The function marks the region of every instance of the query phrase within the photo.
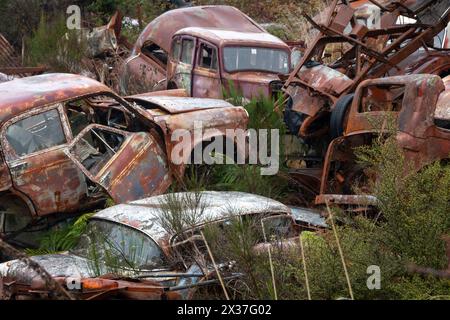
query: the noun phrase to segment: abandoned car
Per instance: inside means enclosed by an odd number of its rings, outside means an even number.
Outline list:
[[[368,181],[377,177],[367,176],[364,165],[358,163],[354,152],[355,148],[365,145],[369,145],[381,134],[396,134],[397,143],[404,153],[406,160],[411,162],[417,171],[435,161],[448,161],[450,153],[450,77],[446,77],[443,81],[439,76],[424,74],[392,77],[366,80],[358,86],[353,100],[350,105],[343,136],[334,139],[328,147],[323,166],[315,168],[305,168],[298,170],[298,180],[303,182],[304,190],[311,194],[317,205],[326,204],[372,206],[376,204],[376,198],[369,196],[359,196],[354,194],[355,187],[364,192]],[[395,131],[390,126],[389,121],[394,121],[396,125]]]
[[[262,94],[269,96],[279,92],[282,84],[277,75],[288,74],[291,69],[290,56],[291,52],[288,45],[269,33],[250,18],[234,7],[226,6],[201,6],[173,10],[165,13],[150,23],[139,37],[130,56],[121,69],[121,92],[148,91],[155,88],[162,89],[185,88],[192,97],[223,98],[223,88],[228,88],[230,81],[247,99]]]
[[[191,98],[183,97],[182,90],[164,92],[165,96],[160,96],[156,93],[123,98],[117,95],[107,87],[94,80],[82,76],[69,74],[45,74],[10,81],[0,84],[0,141],[1,145],[0,224],[2,234],[11,234],[16,242],[29,240],[31,232],[16,234],[37,220],[48,223],[49,215],[56,213],[77,213],[99,206],[109,197],[116,203],[121,203],[163,193],[170,185],[174,177],[181,180],[190,154],[179,154],[183,159],[172,165],[172,149],[179,144],[187,144],[193,148],[201,146],[207,139],[225,138],[227,128],[246,130],[248,115],[244,109],[220,100]],[[207,134],[191,135],[189,139],[172,141],[171,136],[176,129],[183,129],[188,132],[193,132],[196,120],[202,120],[203,129],[211,128]]]
[[[68,252],[31,257],[78,299],[105,299],[109,298],[140,299],[191,299],[195,294],[198,287],[208,285],[218,285],[218,277],[211,262],[202,232],[209,227],[227,228],[236,218],[245,220],[253,225],[258,236],[255,242],[255,250],[270,246],[276,241],[288,241],[298,242],[298,234],[303,230],[316,230],[324,225],[323,219],[310,211],[297,210],[296,216],[311,222],[301,225],[295,223],[290,208],[274,200],[260,196],[238,192],[216,192],[207,191],[195,193],[179,193],[156,196],[110,207],[96,213],[91,217],[79,242],[73,249]],[[14,260],[0,264],[0,275],[3,285],[0,289],[0,295],[5,299],[17,299],[26,297],[36,299],[50,299],[53,293],[47,289],[42,279],[22,261]],[[233,272],[229,261],[215,261],[225,283],[239,276]],[[171,223],[167,216],[186,216],[172,223]],[[181,206],[173,205],[176,200]]]
[[[444,77],[450,73],[450,50],[434,47],[434,38],[446,28],[450,14],[447,0],[431,1],[408,1],[390,2],[387,8],[377,2],[370,1],[380,8],[381,16],[378,28],[368,28],[358,17],[355,10],[345,1],[335,0],[331,5],[328,14],[321,24],[306,16],[309,22],[319,31],[314,41],[308,48],[301,60],[287,79],[283,87],[287,102],[285,110],[285,121],[291,133],[300,137],[311,147],[311,154],[323,159],[326,147],[333,138],[342,135],[342,123],[357,87],[363,80],[390,76],[410,74],[435,74]],[[414,18],[417,23],[395,24],[399,16]]]

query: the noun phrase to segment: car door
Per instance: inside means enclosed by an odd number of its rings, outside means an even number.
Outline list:
[[[13,188],[26,195],[32,202],[38,215],[43,215],[57,212],[72,211],[78,209],[86,194],[86,186],[85,179],[81,171],[67,156],[64,151],[67,146],[67,142],[70,135],[62,117],[63,112],[62,105],[58,104],[42,108],[40,108],[14,118],[5,123],[1,132],[1,140],[6,162],[12,177]]]
[[[166,73],[167,54],[155,44],[151,43],[144,43],[143,47],[139,50],[139,53],[128,58],[124,64],[125,70],[121,71],[121,91],[128,94],[152,91],[159,82],[165,79]]]
[[[177,88],[186,90],[190,97],[192,93],[192,73],[195,54],[195,39],[191,37],[182,37],[181,42],[181,53],[179,61],[176,63],[171,80]]]
[[[89,180],[97,185],[98,189],[92,189],[91,193],[106,191],[116,203],[122,203],[162,193],[167,189],[171,182],[167,158],[163,149],[152,134],[145,132],[129,132],[97,124],[91,124],[81,131],[66,150],[67,154],[82,171]]]
[[[222,98],[222,92],[221,79],[219,71],[218,55],[218,51],[216,47],[204,41],[200,41],[197,52],[197,56],[193,71],[192,90],[192,97],[215,98]]]

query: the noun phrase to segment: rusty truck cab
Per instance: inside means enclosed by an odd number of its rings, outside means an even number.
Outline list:
[[[191,27],[178,30],[172,39],[171,51],[168,59],[167,76],[167,89],[182,88],[187,90],[192,97],[223,98],[223,88],[228,88],[231,82],[248,99],[259,95],[272,96],[280,91],[282,84],[279,78],[278,74],[286,74],[290,72],[290,48],[279,39],[267,33],[244,32],[227,30],[215,28],[204,28]]]
[[[354,195],[355,185],[363,191],[368,180],[376,177],[367,177],[363,166],[358,163],[354,152],[355,148],[365,145],[370,145],[374,139],[383,133],[394,133],[399,147],[403,150],[406,160],[411,162],[417,170],[435,161],[448,159],[450,154],[450,77],[446,78],[444,82],[436,75],[423,74],[419,75],[398,76],[364,81],[358,86],[348,114],[344,135],[333,140],[328,148],[323,167],[319,194],[316,198],[316,204],[334,203],[360,205],[360,201],[368,200]]]

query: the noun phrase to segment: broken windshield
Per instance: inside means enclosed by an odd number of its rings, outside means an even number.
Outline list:
[[[285,74],[289,73],[288,54],[286,51],[280,49],[276,49],[257,47],[237,47],[225,47],[223,52],[224,60],[224,67],[227,72],[244,71],[248,70],[263,71],[274,73]]]
[[[164,256],[159,246],[150,238],[140,231],[122,224],[97,219],[93,219],[89,221],[86,232],[82,236],[78,244],[71,252],[79,256],[86,258],[94,263],[95,269],[107,268],[106,272],[117,271],[121,269],[129,269],[137,271],[142,270],[153,270],[166,267]]]

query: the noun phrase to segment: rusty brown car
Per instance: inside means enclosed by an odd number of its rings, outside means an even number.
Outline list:
[[[236,8],[228,6],[201,6],[173,10],[163,14],[150,23],[139,37],[130,56],[121,69],[121,91],[130,92],[143,90],[185,88],[192,97],[222,98],[224,88],[231,82],[248,98],[261,94],[270,96],[280,91],[282,85],[277,74],[287,74],[291,71],[290,60],[291,51],[288,45],[276,37],[271,35],[263,28]]]
[[[245,130],[248,119],[245,109],[233,106],[222,100],[186,98],[181,90],[164,92],[165,96],[154,93],[122,98],[105,86],[94,80],[82,76],[69,74],[47,74],[10,81],[0,84],[0,141],[1,145],[0,176],[0,233],[16,235],[15,241],[28,241],[32,232],[15,233],[40,221],[47,224],[54,213],[76,213],[100,206],[109,197],[116,203],[121,203],[163,193],[175,178],[182,179],[189,154],[180,155],[184,158],[174,166],[171,150],[178,144],[188,143],[193,148],[202,146],[206,140],[225,137],[227,128]],[[172,132],[181,128],[191,133],[197,120],[202,120],[204,128],[214,128],[207,134],[190,136],[190,140],[172,141]]]
[[[425,74],[423,75],[409,75],[367,80],[361,83],[356,90],[354,98],[350,106],[345,130],[343,136],[334,139],[328,147],[323,166],[319,168],[304,168],[299,171],[299,180],[304,182],[304,190],[308,190],[315,199],[315,203],[320,205],[325,204],[374,206],[376,202],[375,197],[354,195],[355,186],[364,191],[368,180],[376,178],[367,176],[363,166],[357,162],[354,151],[357,146],[369,145],[381,134],[390,134],[387,121],[396,121],[396,138],[398,145],[404,153],[406,160],[412,162],[416,171],[435,161],[448,161],[450,153],[450,76],[442,80],[439,76]]]
[[[78,299],[192,299],[199,287],[204,286],[218,285],[218,277],[207,251],[201,231],[213,225],[225,228],[235,218],[255,222],[259,236],[254,250],[263,250],[274,243],[265,239],[299,242],[296,236],[303,230],[316,230],[324,227],[324,219],[308,210],[296,209],[296,216],[303,221],[299,224],[295,222],[290,208],[274,200],[260,196],[238,192],[214,192],[209,191],[197,193],[179,193],[153,197],[114,206],[100,211],[92,216],[78,245],[69,252],[31,257],[65,287],[72,296]],[[28,266],[22,261],[14,260],[0,264],[0,278],[3,282],[0,292],[4,299],[51,299],[54,293],[47,289],[43,280]],[[188,204],[182,214],[193,216],[191,211],[197,211],[195,221],[185,224],[175,232],[165,226],[165,206],[174,199]],[[228,261],[215,261],[225,282],[240,276],[231,269]],[[266,233],[263,237],[262,222]]]
[[[357,10],[346,1],[334,0],[331,5],[328,14],[323,21],[318,23],[308,16],[304,15],[318,32],[314,42],[310,45],[299,63],[285,82],[283,89],[286,93],[287,103],[285,111],[285,121],[292,133],[299,136],[310,145],[318,157],[323,157],[327,145],[331,139],[339,136],[344,132],[345,118],[356,88],[363,80],[398,75],[426,73],[439,75],[443,77],[450,73],[450,50],[434,47],[435,39],[446,28],[450,15],[449,0],[429,1],[369,1],[380,10],[379,27],[367,26],[363,19],[357,15]],[[400,16],[409,17],[413,23],[396,24]],[[321,148],[321,144],[326,139],[325,148]]]

